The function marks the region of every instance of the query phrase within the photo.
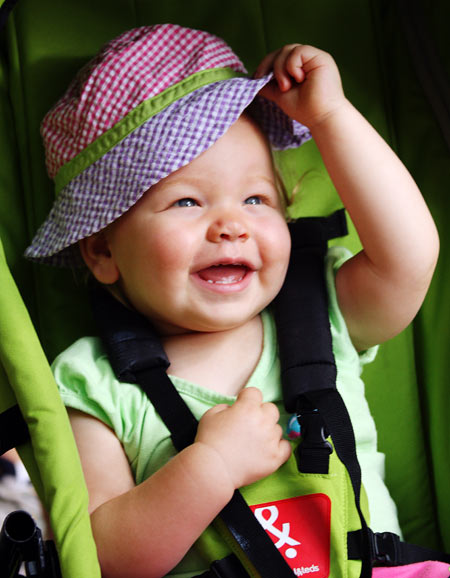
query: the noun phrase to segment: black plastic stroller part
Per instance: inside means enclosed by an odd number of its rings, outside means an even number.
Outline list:
[[[12,578],[21,577],[20,571],[23,564],[26,577],[47,578],[61,578],[58,556],[53,541],[44,541],[40,530],[30,515],[21,509],[6,515],[0,534],[0,567],[5,578]]]

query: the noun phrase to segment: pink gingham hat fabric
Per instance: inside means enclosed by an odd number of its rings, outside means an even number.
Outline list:
[[[168,24],[131,29],[110,42],[78,74],[63,97],[44,118],[41,128],[46,154],[47,170],[55,185],[58,196],[48,216],[25,253],[29,259],[54,265],[75,266],[82,262],[76,245],[78,241],[104,228],[133,206],[148,188],[163,178],[191,161],[217,141],[250,104],[252,113],[276,149],[297,147],[310,138],[308,129],[289,118],[272,102],[257,96],[260,89],[272,79],[270,75],[258,80],[248,78],[243,64],[223,40],[206,32]]]
[[[159,25],[149,28],[142,28],[130,30],[106,45],[94,59],[83,69],[66,94],[48,114],[42,123],[42,134],[46,151],[46,159],[49,176],[53,179],[60,168],[123,118],[142,102],[155,96],[181,80],[201,70],[228,67],[238,72],[245,73],[245,67],[224,42],[218,38],[204,32],[173,25]]]

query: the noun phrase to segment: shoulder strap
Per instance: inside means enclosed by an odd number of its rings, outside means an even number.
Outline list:
[[[313,390],[332,389],[336,387],[336,367],[332,347],[331,331],[328,316],[328,299],[324,273],[324,259],[328,245],[328,240],[338,236],[344,236],[347,232],[345,213],[342,209],[327,218],[302,218],[289,225],[292,243],[291,258],[285,282],[275,301],[275,315],[280,353],[281,373],[284,403],[288,412],[295,412],[298,408],[299,396]]]
[[[175,448],[179,451],[193,442],[197,428],[197,421],[172,384],[166,373],[170,363],[159,339],[152,326],[145,317],[121,304],[107,291],[96,285],[91,291],[92,308],[97,326],[114,372],[119,381],[138,384],[145,392],[157,410],[170,432]]]
[[[395,566],[430,560],[437,560],[450,563],[450,555],[401,541],[397,535],[389,532],[375,533],[368,528],[360,507],[361,475],[351,421],[344,403],[336,387],[336,368],[332,348],[332,341],[328,315],[328,298],[323,273],[323,258],[327,249],[327,240],[345,234],[345,216],[342,211],[326,219],[304,219],[291,227],[293,254],[288,274],[288,279],[277,298],[276,311],[285,407],[290,412],[297,412],[300,421],[307,417],[307,426],[316,428],[312,433],[312,443],[308,444],[308,429],[302,437],[306,439],[299,445],[300,450],[306,443],[307,448],[297,456],[300,470],[320,473],[323,460],[326,433],[331,435],[337,455],[346,467],[353,487],[356,507],[361,521],[361,529],[348,534],[348,558],[363,561],[361,577],[372,576],[371,566]],[[322,429],[322,436],[317,435],[317,427]]]
[[[331,448],[325,437],[331,435],[337,455],[348,471],[354,492],[355,503],[362,527],[360,538],[362,566],[361,578],[371,577],[371,544],[369,538],[369,530],[360,506],[361,486],[361,472],[356,452],[356,445],[352,424],[345,405],[336,387],[336,366],[332,348],[332,339],[328,311],[328,297],[324,273],[324,261],[329,239],[347,234],[345,211],[341,210],[326,218],[304,218],[291,225],[292,253],[286,281],[276,300],[275,307],[282,374],[284,402],[288,413],[296,412],[302,429],[302,441],[298,448],[297,459],[300,471],[310,473],[324,473],[328,471],[328,460]]]
[[[166,372],[169,362],[160,342],[149,322],[142,316],[124,306],[103,289],[97,288],[93,291],[94,315],[114,370],[119,380],[138,384],[145,392],[170,431],[174,445],[178,451],[194,442],[197,426],[197,421],[172,383]],[[226,540],[249,573],[264,578],[292,578],[293,573],[242,497],[240,492],[236,490],[230,502],[219,515],[226,536]],[[227,569],[236,567],[238,561],[228,562],[215,568],[216,576],[226,576],[217,573],[223,567]]]

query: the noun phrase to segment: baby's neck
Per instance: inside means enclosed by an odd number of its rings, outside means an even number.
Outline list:
[[[263,330],[261,318],[259,315],[242,326],[226,331],[207,333],[190,333],[163,338],[163,344],[171,363],[168,372],[172,375],[182,378],[195,384],[228,396],[236,396],[245,385],[255,368],[261,355],[263,343]]]

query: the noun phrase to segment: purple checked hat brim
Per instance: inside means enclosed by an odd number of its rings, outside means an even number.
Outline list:
[[[285,115],[275,104],[257,95],[260,90],[271,80],[272,74],[259,79],[236,77],[205,85],[175,101],[133,130],[118,143],[69,181],[61,190],[47,219],[40,228],[25,254],[27,258],[38,262],[63,266],[76,266],[82,263],[76,242],[106,227],[132,207],[152,185],[190,162],[214,144],[252,103],[251,113],[267,136],[273,148],[279,150],[298,147],[311,137],[308,129]]]

